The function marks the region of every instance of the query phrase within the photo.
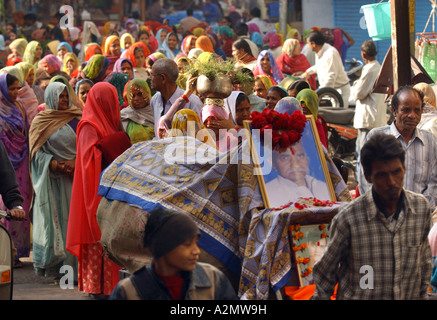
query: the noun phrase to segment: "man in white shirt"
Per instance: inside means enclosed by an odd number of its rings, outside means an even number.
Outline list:
[[[160,117],[164,115],[178,98],[184,95],[184,90],[179,87],[176,82],[178,78],[179,72],[177,64],[171,59],[163,58],[157,60],[153,65],[150,77],[151,81],[151,88],[157,91],[153,96],[150,102],[154,117],[155,129],[155,135],[159,138],[159,134],[157,131],[157,127]],[[200,117],[200,112],[203,106],[203,104],[198,96],[191,94],[184,108],[194,110]]]
[[[330,87],[336,89],[341,95],[343,99],[343,105],[346,109],[349,105],[350,89],[349,79],[345,70],[339,53],[337,49],[326,42],[324,35],[319,31],[312,31],[307,37],[307,43],[311,50],[316,53],[316,60],[315,65],[307,69],[302,75],[307,81],[312,74],[317,74],[319,85],[319,87]]]
[[[272,167],[278,172],[278,176],[272,180],[266,183],[267,194],[270,203],[270,207],[275,208],[288,204],[289,202],[296,201],[301,197],[315,197],[321,200],[331,200],[331,198],[327,184],[309,175],[308,161],[301,142],[299,142],[292,146],[293,152],[290,147],[285,151],[280,152],[275,149],[272,154]]]
[[[358,136],[356,142],[357,159],[359,160],[359,154],[365,138],[368,132],[373,128],[383,126],[387,124],[387,116],[386,107],[383,94],[376,93],[372,93],[374,84],[379,74],[381,66],[375,57],[377,53],[375,43],[371,40],[365,40],[361,47],[361,54],[365,65],[362,70],[361,77],[352,85],[352,96],[356,103],[354,121],[354,126],[358,131]]]

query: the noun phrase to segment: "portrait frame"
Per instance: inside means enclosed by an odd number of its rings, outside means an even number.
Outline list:
[[[309,175],[315,178],[319,187],[324,189],[324,194],[330,199],[323,199],[313,195],[320,200],[324,200],[337,201],[323,149],[318,133],[315,121],[313,115],[306,115],[307,121],[301,139],[303,149],[308,159],[308,163]],[[248,133],[248,137],[251,156],[254,167],[254,172],[257,177],[265,208],[278,208],[296,200],[285,201],[282,204],[272,203],[271,198],[275,190],[271,190],[267,184],[280,174],[274,169],[272,165],[273,159],[273,152],[269,146],[265,147],[261,141],[261,137],[253,131],[250,120],[243,121],[245,129]]]
[[[294,261],[299,282],[299,287],[303,287],[309,285],[313,285],[314,282],[312,270],[316,262],[319,261],[325,250],[329,242],[329,229],[330,223],[324,224],[294,225],[290,225],[289,232],[290,246],[292,250],[292,254]]]

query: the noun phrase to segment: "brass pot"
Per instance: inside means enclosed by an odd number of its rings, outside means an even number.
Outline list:
[[[217,76],[212,82],[209,78],[204,75],[200,75],[197,80],[197,92],[203,96],[207,98],[217,98],[224,99],[228,97],[232,93],[233,89],[233,85],[231,80],[229,77],[222,75]]]

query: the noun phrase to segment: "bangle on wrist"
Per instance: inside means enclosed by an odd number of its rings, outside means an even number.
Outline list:
[[[15,206],[11,209],[18,209],[23,210],[23,207],[19,205],[17,206]]]
[[[185,92],[182,96],[182,97],[188,104],[189,100],[188,98],[185,94]]]

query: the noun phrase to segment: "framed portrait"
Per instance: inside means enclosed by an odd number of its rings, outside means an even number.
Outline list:
[[[316,198],[320,200],[325,200],[336,201],[335,194],[315,122],[313,116],[306,116],[307,120],[300,141],[287,148],[277,150],[272,148],[271,143],[262,143],[259,130],[254,130],[251,121],[244,121],[245,129],[250,133],[250,145],[251,155],[260,187],[264,203],[266,208],[277,208],[299,200],[299,198]]]
[[[315,264],[321,257],[329,241],[329,224],[319,224],[315,225],[290,225],[289,232],[290,245],[292,249],[297,272],[298,273],[299,285],[301,287],[314,284],[314,281],[312,271]]]

